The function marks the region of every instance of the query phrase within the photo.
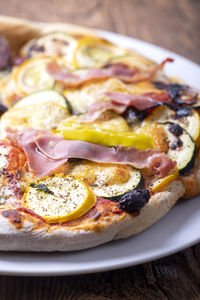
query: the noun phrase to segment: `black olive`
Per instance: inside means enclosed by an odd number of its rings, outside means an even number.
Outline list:
[[[123,195],[119,201],[120,207],[123,210],[129,213],[140,210],[149,200],[150,198],[150,194],[148,190],[144,188],[145,189],[135,189],[130,191]]]
[[[181,135],[182,135],[183,131],[183,128],[179,125],[175,123],[170,123],[169,126],[169,130],[173,135],[177,137]]]

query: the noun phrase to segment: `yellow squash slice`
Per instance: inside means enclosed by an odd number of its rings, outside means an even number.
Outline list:
[[[124,55],[129,53],[129,51],[125,49],[120,48],[113,44],[101,38],[91,37],[84,37],[78,43],[74,53],[74,57],[73,62],[75,67],[78,68],[85,68],[100,67],[107,63],[112,57]]]
[[[85,214],[94,206],[96,201],[96,197],[94,193],[87,187],[85,183],[78,178],[73,176],[56,175],[52,177],[50,176],[31,183],[27,191],[24,195],[23,200],[23,206],[31,210],[43,218],[46,222],[51,223],[60,223],[65,222],[79,218]]]
[[[160,178],[156,180],[151,184],[150,184],[149,188],[154,192],[156,193],[160,191],[167,185],[171,182],[177,179],[179,175],[179,171],[178,168],[174,168],[171,172],[171,173],[166,176],[162,178]]]
[[[48,74],[47,70],[46,69],[47,64],[52,60],[50,57],[35,57],[37,58],[33,58],[29,59],[22,64],[18,67],[17,68],[13,76],[14,76],[15,83],[18,94],[26,95],[43,89],[49,89],[53,88],[54,84],[54,80],[52,76]]]

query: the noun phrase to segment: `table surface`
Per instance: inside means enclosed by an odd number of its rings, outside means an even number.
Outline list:
[[[24,0],[12,0],[8,1],[0,0],[0,13],[6,15],[25,18],[42,22],[66,22],[115,32],[143,40],[164,47],[180,54],[200,64],[200,20],[200,0],[89,0],[36,0],[32,1]],[[33,278],[0,276],[0,300],[38,300],[93,299],[97,300],[102,299],[133,299],[138,300],[147,299],[157,300],[172,299],[200,299],[200,243],[181,252],[153,262],[120,270],[88,275],[61,277]]]

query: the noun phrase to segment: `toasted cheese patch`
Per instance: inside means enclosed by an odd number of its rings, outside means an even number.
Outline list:
[[[107,100],[104,94],[109,91],[128,92],[128,89],[126,85],[119,80],[115,78],[111,78],[106,80],[97,82],[89,83],[84,85],[80,88],[76,89],[72,88],[73,89],[67,89],[64,93],[64,94],[70,103],[74,114],[86,113],[90,105],[98,101],[105,101]]]
[[[79,179],[72,176],[57,175],[53,177],[49,177],[42,179],[30,184],[28,191],[24,194],[23,201],[23,206],[33,211],[37,214],[41,216],[44,220],[51,223],[55,223],[66,222],[80,217],[86,213],[96,203],[96,198],[92,191]]]
[[[16,107],[14,106],[3,115],[0,122],[0,129],[3,131],[8,127],[19,130],[27,128],[42,129],[52,130],[57,128],[58,124],[67,117],[70,115],[67,109],[55,103],[49,102],[50,103],[33,104],[27,105],[23,107]]]

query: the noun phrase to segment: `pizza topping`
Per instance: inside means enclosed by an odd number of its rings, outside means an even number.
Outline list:
[[[87,124],[82,124],[66,122],[64,121],[61,126],[58,130],[63,136],[67,140],[80,140],[90,142],[96,144],[107,146],[112,146],[121,145],[125,147],[129,147],[133,146],[140,150],[150,148],[152,148],[152,140],[150,136],[139,134],[134,133],[131,131],[126,132],[122,131],[115,131],[98,128],[98,126],[94,126]]]
[[[69,113],[71,113],[71,106],[67,99],[61,94],[58,92],[52,89],[48,89],[33,93],[27,96],[22,98],[14,103],[14,107],[16,108],[23,107],[27,105],[37,104],[38,106],[43,104],[54,103],[66,109],[68,109]]]
[[[45,34],[34,40],[30,42],[22,49],[21,54],[27,58],[43,56],[57,57],[60,56],[64,57],[67,62],[72,62],[73,56],[74,51],[78,42],[77,39],[70,35],[64,32],[50,32],[52,33]]]
[[[176,113],[173,118],[176,119],[181,119],[179,118],[190,116],[192,113],[192,108],[187,106],[184,106],[180,107],[176,109]]]
[[[91,189],[97,196],[108,198],[116,201],[120,199],[122,195],[133,189],[138,188],[143,186],[143,178],[140,170],[135,169],[130,166],[126,166],[114,164],[105,164],[101,163],[101,164],[93,162],[85,161],[81,161],[83,162],[77,163],[72,166],[68,173],[68,174],[73,175],[78,175]]]
[[[105,95],[107,97],[111,100],[110,101],[98,102],[93,103],[89,108],[87,114],[83,120],[92,122],[93,121],[99,117],[103,112],[108,110],[112,110],[119,114],[121,114],[125,112],[128,106],[129,107],[133,107],[140,111],[143,111],[160,105],[164,105],[162,104],[169,99],[168,95],[165,94],[167,93],[158,94],[160,93],[148,93],[141,95],[132,95],[120,92],[106,92]]]
[[[189,105],[195,104],[198,96],[198,93],[189,87],[185,85],[174,83],[166,84],[162,82],[154,82],[155,86],[159,89],[164,90],[166,90],[171,98],[172,99],[173,99],[175,103],[179,105],[182,104],[191,104]]]
[[[120,63],[107,64],[102,68],[91,69],[85,70],[71,71],[65,68],[62,68],[55,60],[47,63],[47,70],[50,75],[56,80],[61,82],[69,87],[78,87],[87,82],[93,80],[106,79],[112,77],[116,77],[124,82],[129,83],[133,83],[141,81],[150,79],[155,75],[157,71],[161,70],[166,62],[172,62],[172,59],[167,59],[151,70],[147,71],[141,71],[136,68],[132,68],[127,65]]]
[[[120,48],[104,39],[95,37],[85,37],[81,39],[80,39],[74,52],[73,62],[76,68],[83,68],[100,67],[107,62],[114,56],[120,56],[129,53],[129,51],[124,49]]]
[[[96,200],[96,197],[92,191],[87,187],[83,181],[76,177],[71,176],[57,175],[58,176],[48,177],[44,178],[37,181],[29,187],[23,198],[23,206],[31,210],[43,218],[46,222],[53,223],[60,223],[65,222],[76,219],[87,213],[95,204]],[[40,186],[39,188],[35,188],[36,186]],[[43,189],[44,185],[47,188]]]
[[[165,131],[167,135],[167,140],[169,144],[169,148],[167,154],[171,159],[177,162],[177,166],[180,175],[184,175],[188,173],[192,168],[194,164],[196,152],[196,148],[195,144],[193,140],[186,130],[185,130],[178,125],[177,127],[176,124],[170,123],[172,122],[168,122],[163,124],[158,125],[162,126]],[[174,147],[178,144],[178,147]],[[179,140],[177,143],[177,139]]]
[[[10,47],[8,42],[5,37],[4,37],[0,35],[0,70],[2,70],[9,66],[10,59],[11,55]]]
[[[182,146],[183,144],[183,143],[180,139],[176,138],[170,145],[170,147],[173,151],[174,150]]]
[[[35,57],[37,58],[32,58],[27,60],[19,66],[18,66],[13,74],[13,77],[15,86],[15,90],[17,90],[17,93],[21,95],[25,95],[44,89],[49,89],[53,88],[55,82],[53,78],[49,74],[46,70],[46,68],[47,64],[51,61],[51,57]]]
[[[144,207],[147,202],[148,204],[148,202],[150,198],[150,194],[148,190],[146,189],[135,189],[131,191],[130,191],[123,195],[119,201],[120,208],[125,211],[129,213],[131,213],[139,210],[143,207]]]
[[[169,174],[161,178],[157,178],[156,176],[149,176],[148,171],[146,175],[144,170],[143,173],[143,174],[145,181],[145,186],[153,192],[155,192],[155,193],[160,191],[171,182],[177,179],[179,175],[179,171],[177,167],[176,167],[170,171]]]
[[[54,101],[50,102],[41,102],[40,106],[36,103],[31,103],[27,105],[21,106],[20,103],[12,106],[1,118],[0,130],[4,133],[6,130],[6,128],[11,128],[20,130],[27,128],[44,129],[51,130],[56,130],[61,121],[65,119],[69,116],[69,112],[66,107],[61,106],[55,103]]]
[[[174,136],[179,137],[181,134],[182,136],[183,130],[183,128],[179,125],[174,123],[170,123],[169,126],[169,130]]]
[[[42,191],[49,194],[53,195],[55,193],[49,189],[45,184],[41,184],[31,183],[30,186],[37,189],[37,190]]]
[[[97,162],[123,164],[132,166],[139,169],[147,167],[151,168],[155,174],[162,176],[166,175],[171,169],[173,169],[176,163],[171,160],[168,156],[156,149],[139,150],[134,147],[126,148],[122,146],[110,147],[94,144],[83,141],[67,141],[60,137],[44,131],[39,131],[31,129],[21,131],[17,134],[14,132],[8,132],[8,137],[22,148],[26,155],[29,166],[39,177],[49,174],[65,163],[70,158],[79,158],[86,159]],[[54,142],[54,146],[50,145],[51,140]]]
[[[142,127],[143,127],[145,123],[149,127],[152,122],[155,123],[164,123],[169,121],[173,123],[171,126],[172,133],[174,132],[175,136],[180,130],[180,135],[181,133],[181,128],[184,128],[191,136],[195,142],[198,148],[199,144],[200,134],[200,117],[197,111],[190,107],[181,107],[179,111],[179,108],[176,110],[164,106],[162,107],[155,108],[143,122]],[[175,124],[179,125],[179,130],[177,125]],[[180,115],[179,113],[180,110]]]

